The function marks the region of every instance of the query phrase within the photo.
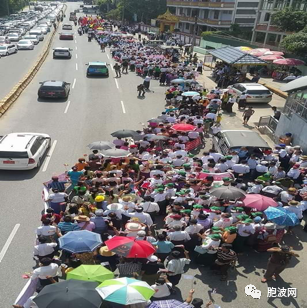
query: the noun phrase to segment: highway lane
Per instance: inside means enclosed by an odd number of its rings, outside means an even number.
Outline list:
[[[41,183],[47,180],[54,174],[62,173],[65,169],[64,164],[74,164],[78,157],[90,152],[85,146],[91,142],[98,140],[112,140],[110,133],[121,128],[127,128],[136,129],[141,127],[141,123],[156,115],[163,107],[163,89],[161,89],[161,97],[148,96],[145,100],[137,100],[136,95],[136,85],[143,81],[133,73],[122,77],[116,84],[113,72],[110,67],[110,78],[86,78],[86,62],[98,60],[109,62],[107,54],[101,52],[96,42],[88,43],[86,36],[77,36],[75,41],[59,41],[56,35],[52,47],[63,46],[73,48],[73,56],[71,60],[53,60],[51,52],[40,70],[31,83],[9,111],[0,119],[0,128],[1,134],[19,131],[33,131],[49,133],[57,143],[48,166],[44,165],[38,170],[27,172],[14,172],[0,171],[1,187],[0,191],[1,207],[7,218],[1,222],[0,245],[0,251],[4,246],[15,225],[21,224],[0,264],[0,274],[1,280],[0,293],[5,295],[0,306],[9,307],[26,282],[20,277],[23,273],[31,271],[35,263],[31,259],[34,242],[34,230],[40,224],[39,220],[42,207],[41,193],[42,189]],[[38,101],[37,96],[38,82],[49,79],[64,80],[71,83],[71,93],[67,101]],[[68,12],[79,4],[69,4]],[[131,94],[124,92],[131,87]],[[123,107],[123,103],[125,107],[125,114]]]

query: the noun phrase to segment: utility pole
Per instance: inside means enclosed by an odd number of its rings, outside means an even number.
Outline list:
[[[7,10],[7,14],[9,17],[10,13],[9,4],[9,0],[6,0]]]
[[[122,15],[122,25],[124,25],[124,21],[125,9],[126,0],[123,0],[123,4]]]
[[[192,42],[191,51],[193,54],[193,50],[195,46],[196,42],[197,27],[198,15],[198,11],[196,15],[195,13],[194,20],[194,26],[193,33]]]

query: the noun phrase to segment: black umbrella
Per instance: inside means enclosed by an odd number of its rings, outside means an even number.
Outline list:
[[[93,282],[77,280],[68,280],[60,282],[45,286],[43,289],[33,300],[39,308],[97,308],[101,306],[102,300],[98,293],[95,289],[98,285],[98,282]]]
[[[151,141],[160,140],[165,140],[169,139],[169,137],[161,135],[150,135],[152,136],[148,136],[147,139],[147,140]]]
[[[247,194],[244,191],[238,188],[231,186],[224,186],[216,188],[215,188],[210,191],[210,194],[220,199],[229,199],[227,200],[234,199],[238,199],[243,197]]]
[[[92,150],[105,150],[110,149],[116,147],[111,142],[105,141],[96,141],[98,142],[93,142],[87,146]]]
[[[133,137],[138,135],[138,133],[136,131],[132,130],[118,130],[120,131],[113,132],[111,135],[114,137],[123,138],[130,137],[134,138]]]

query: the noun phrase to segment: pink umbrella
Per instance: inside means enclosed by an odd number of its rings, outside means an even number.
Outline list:
[[[283,52],[279,51],[267,51],[263,54],[266,56],[267,55],[279,55],[283,56],[285,54]]]
[[[275,64],[279,65],[296,66],[301,65],[305,65],[305,62],[301,60],[292,58],[288,58],[284,59],[278,59],[272,62]]]
[[[175,124],[171,127],[173,130],[180,131],[193,131],[195,128],[195,126],[188,124]]]
[[[262,211],[266,210],[269,206],[273,207],[277,207],[278,206],[277,202],[273,200],[274,199],[258,194],[247,194],[244,199],[243,202],[245,207],[254,208],[258,210],[258,211]]]
[[[284,59],[284,57],[280,55],[266,55],[258,57],[263,60],[269,61],[273,61],[279,59]]]

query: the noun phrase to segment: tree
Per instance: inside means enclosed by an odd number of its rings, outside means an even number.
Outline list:
[[[305,26],[307,22],[307,12],[301,11],[294,11],[290,8],[286,8],[273,14],[272,17],[272,24],[278,26],[281,30],[285,31],[296,32],[301,31]]]
[[[285,48],[287,51],[295,54],[299,56],[304,56],[306,55],[307,45],[307,33],[302,31],[301,32],[289,35],[284,38],[281,43],[281,47]]]

